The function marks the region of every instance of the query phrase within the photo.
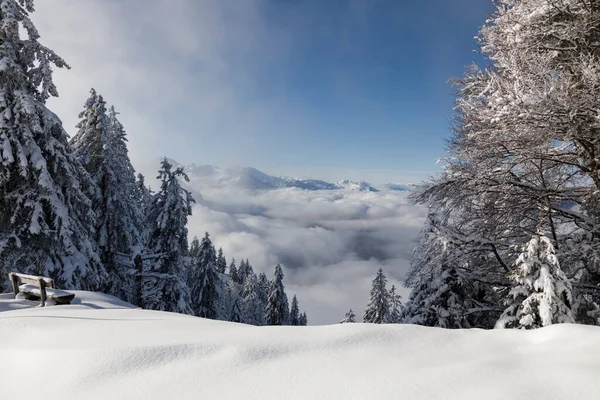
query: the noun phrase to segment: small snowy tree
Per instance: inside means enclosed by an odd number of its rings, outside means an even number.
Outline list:
[[[552,242],[544,234],[539,233],[524,246],[521,254],[516,262],[516,269],[511,277],[514,285],[508,296],[507,303],[508,307],[498,321],[496,328],[508,328],[533,329],[559,323],[574,323],[571,309],[572,301],[572,294],[571,285],[560,267]]]
[[[186,281],[186,262],[188,251],[187,226],[187,220],[191,213],[191,206],[194,201],[189,192],[182,188],[178,180],[179,176],[187,180],[187,176],[180,167],[173,171],[172,166],[166,158],[162,162],[158,177],[161,181],[161,189],[154,197],[149,216],[150,233],[148,247],[155,255],[155,259],[145,273],[144,286],[144,297],[143,304],[144,308],[183,313],[191,313],[189,288]]]
[[[402,323],[454,329],[478,327],[488,328],[491,326],[483,326],[479,323],[477,318],[482,310],[479,303],[473,297],[474,287],[454,268],[442,267],[441,273],[437,276],[422,275],[417,282],[402,313]]]
[[[340,321],[341,324],[346,323],[355,323],[356,321],[355,317],[356,318],[355,314],[351,308],[345,315],[344,319]]]
[[[136,178],[136,187],[134,196],[140,209],[147,218],[152,204],[152,198],[153,194],[151,190],[146,186],[145,181],[145,177],[140,172]]]
[[[233,304],[229,321],[234,322],[241,323],[245,323],[244,319],[242,318],[242,314],[240,308],[238,304],[239,303],[237,299],[236,299]]]
[[[402,297],[396,293],[396,288],[393,284],[388,294],[389,300],[389,323],[401,323],[402,318],[403,306],[401,301]]]
[[[254,273],[246,278],[242,292],[243,315],[246,323],[259,326],[264,324],[264,307],[260,299],[257,278]]]
[[[302,326],[307,326],[307,321],[308,323],[307,316],[307,315],[304,311],[301,315],[300,313],[299,321],[299,325]]]
[[[287,298],[284,288],[283,281],[284,274],[281,267],[278,263],[275,269],[274,280],[270,283],[266,313],[266,325],[286,325],[289,318],[289,312]]]
[[[238,283],[239,281],[239,274],[237,266],[236,268],[236,263],[235,258],[232,258],[231,265],[230,263],[229,270],[229,275],[233,282]]]
[[[370,301],[366,309],[363,319],[365,323],[383,324],[390,322],[389,309],[389,295],[387,289],[386,290],[387,279],[384,274],[382,269],[380,268],[377,273],[376,278],[373,280],[372,287],[370,294]]]
[[[227,268],[227,264],[222,248],[219,248],[216,263],[218,272],[222,274],[224,274],[225,273]]]
[[[300,313],[298,305],[298,301],[296,295],[293,296],[291,307],[290,310],[290,325],[295,326],[299,326],[300,324]]]
[[[190,281],[189,281],[192,303],[192,308],[196,316],[212,319],[216,319],[218,315],[219,303],[218,305],[221,282],[218,273],[216,263],[216,253],[208,232],[207,231],[200,243],[198,260],[191,271]]]
[[[49,275],[56,279],[58,286],[74,289],[98,290],[106,279],[106,273],[100,262],[93,235],[95,216],[90,197],[96,196],[96,188],[89,175],[73,155],[60,119],[46,108],[45,102],[50,96],[58,97],[57,90],[52,80],[52,67],[69,68],[64,60],[48,48],[39,43],[40,36],[29,16],[33,9],[33,0],[1,0],[0,5],[0,242],[0,273],[4,276],[9,271]]]

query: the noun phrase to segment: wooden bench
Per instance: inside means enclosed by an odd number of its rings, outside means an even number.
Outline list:
[[[57,304],[69,304],[75,296],[73,293],[55,289],[53,279],[45,277],[29,275],[17,273],[9,273],[9,278],[11,281],[15,299],[19,293],[23,293],[29,299],[40,299],[40,306],[45,307],[47,299],[51,299]],[[25,283],[22,285],[19,283]]]

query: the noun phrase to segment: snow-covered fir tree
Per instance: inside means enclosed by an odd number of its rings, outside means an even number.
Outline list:
[[[217,269],[219,273],[223,274],[225,273],[227,268],[227,264],[225,256],[224,256],[222,248],[219,248],[217,258],[216,265],[217,263]]]
[[[365,323],[383,324],[390,322],[389,307],[389,294],[386,287],[387,283],[387,279],[381,268],[378,271],[376,276],[372,283],[372,288],[370,294],[370,300],[365,311],[363,319]]]
[[[149,216],[149,228],[150,234],[147,248],[154,253],[155,258],[149,261],[144,273],[143,308],[191,314],[189,287],[186,280],[187,275],[186,264],[188,249],[187,229],[186,225],[194,201],[189,192],[182,188],[178,178],[188,179],[182,168],[173,169],[169,161],[165,158],[162,162],[158,177],[161,181],[160,191],[154,196]]]
[[[507,300],[508,307],[498,321],[496,328],[509,328],[532,329],[559,323],[573,323],[572,306],[572,293],[571,286],[565,274],[561,269],[551,240],[539,232],[524,246],[521,254],[516,262],[516,268],[511,277],[514,283]]]
[[[264,319],[265,313],[265,309],[260,297],[257,276],[253,274],[248,276],[245,280],[242,292],[242,302],[243,306],[242,308],[245,322],[254,325],[264,325],[265,323]]]
[[[283,282],[284,274],[281,265],[277,264],[275,268],[274,278],[270,284],[266,312],[266,325],[287,325],[289,318],[289,309],[287,297],[285,293]]]
[[[229,275],[232,280],[236,283],[239,283],[239,276],[238,267],[237,269],[235,258],[232,258],[232,260],[229,267]]]
[[[195,235],[190,244],[189,251],[189,255],[191,264],[195,264],[199,262],[200,256],[200,242],[197,236],[196,237]],[[190,268],[191,272],[192,268]]]
[[[299,326],[300,324],[300,313],[297,298],[295,294],[292,299],[292,301],[290,309],[290,325],[295,326]]]
[[[457,269],[443,266],[438,276],[429,276],[423,275],[416,284],[402,313],[402,322],[405,323],[444,328],[470,328],[475,327],[490,328],[490,322],[485,322],[478,319],[481,315],[480,311],[487,311],[473,298],[473,294],[476,290],[471,282],[464,278]]]
[[[231,322],[244,323],[246,322],[243,320],[241,311],[239,305],[239,301],[236,299],[233,304],[232,309],[230,314],[230,318],[229,321]]]
[[[138,173],[136,178],[136,182],[135,197],[139,207],[145,217],[147,218],[152,204],[152,198],[153,194],[149,187],[147,187],[145,183],[145,179],[144,174]]]
[[[340,322],[341,324],[346,323],[354,323],[356,322],[356,318],[355,314],[351,308],[345,315],[343,319]]]
[[[403,306],[402,301],[402,296],[396,293],[396,289],[395,285],[392,285],[388,295],[389,301],[389,323],[401,323],[402,321]]]
[[[74,153],[89,173],[99,189],[99,195],[93,199],[93,205],[97,215],[96,224],[96,238],[99,245],[101,259],[108,273],[108,279],[101,290],[131,302],[134,296],[132,267],[131,263],[134,253],[138,253],[143,240],[145,226],[144,216],[135,197],[136,187],[135,172],[128,155],[126,133],[118,118],[115,109],[111,106],[108,116],[104,99],[93,88],[80,116],[81,120],[77,126],[79,130],[77,134],[71,141]]]
[[[28,14],[33,11],[33,0],[1,0],[0,6],[0,112],[2,116],[0,126],[0,260],[0,272],[3,276],[9,271],[48,275],[55,278],[58,286],[74,289],[98,290],[105,282],[107,275],[99,259],[93,234],[96,216],[89,198],[96,195],[96,188],[89,175],[73,155],[60,119],[46,108],[45,101],[52,96],[59,96],[52,80],[52,67],[69,68],[64,60],[48,48],[39,43],[40,36]]]
[[[304,312],[300,314],[299,321],[299,325],[302,326],[307,326],[308,321],[306,312]]]
[[[193,267],[189,282],[191,294],[192,307],[195,315],[206,318],[213,319],[217,319],[219,312],[219,295],[221,283],[216,264],[217,258],[215,248],[207,231],[200,243],[198,262]]]
[[[269,287],[269,281],[265,273],[261,272],[258,277],[258,284],[257,282],[259,297],[265,309],[266,309],[267,299],[268,301]]]

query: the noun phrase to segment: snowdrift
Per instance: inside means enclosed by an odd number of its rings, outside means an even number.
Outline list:
[[[574,325],[560,325],[533,331],[490,331],[472,330],[454,331],[406,325],[381,325],[351,324],[309,327],[256,327],[209,320],[169,313],[140,310],[109,296],[76,291],[79,304],[31,309],[31,304],[0,298],[0,342],[0,398],[42,397],[46,399],[421,399],[487,399],[545,399],[600,399],[600,328]]]

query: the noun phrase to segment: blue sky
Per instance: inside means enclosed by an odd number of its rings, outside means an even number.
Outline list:
[[[119,1],[39,0],[35,18],[44,42],[70,61],[73,70],[56,73],[62,98],[49,103],[71,133],[88,88],[93,86],[118,108],[129,134],[134,165],[165,155],[185,163],[253,166],[271,173],[334,179],[364,179],[376,182],[418,180],[438,170],[434,160],[443,155],[443,138],[448,135],[454,97],[448,79],[461,74],[468,63],[480,61],[473,38],[493,7],[486,0],[425,0],[414,2],[383,0],[250,0],[243,2],[212,0],[181,0],[174,4],[160,0],[135,0]]]

